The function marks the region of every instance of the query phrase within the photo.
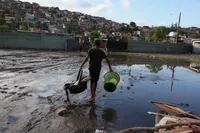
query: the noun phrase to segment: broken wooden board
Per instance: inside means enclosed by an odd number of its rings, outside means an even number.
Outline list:
[[[183,110],[179,108],[174,105],[166,103],[153,101],[151,101],[149,102],[157,106],[161,109],[168,113],[168,114],[173,115],[178,115],[182,114],[190,117],[195,118],[199,120],[200,120],[200,117],[194,115],[184,111],[185,110]]]
[[[169,130],[160,132],[154,132],[157,133],[193,133],[193,130],[189,129],[180,128],[178,129]]]

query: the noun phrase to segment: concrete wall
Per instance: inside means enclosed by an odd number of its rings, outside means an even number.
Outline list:
[[[192,53],[192,45],[190,44],[178,44],[162,43],[152,42],[138,41],[134,41],[132,40],[128,42],[128,51],[132,52],[136,52],[153,53]]]
[[[193,52],[197,54],[200,54],[200,41],[194,41],[193,44]]]
[[[34,33],[16,32],[0,32],[0,48],[4,48],[21,49],[29,49],[48,50],[63,50],[70,51],[74,49],[77,49],[78,45],[78,41],[77,41],[74,39],[70,38],[70,36],[64,35],[60,35],[41,33]],[[71,41],[68,41],[69,40]]]

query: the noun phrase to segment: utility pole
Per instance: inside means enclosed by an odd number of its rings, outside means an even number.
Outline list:
[[[180,11],[179,16],[178,25],[177,30],[176,43],[178,43],[179,31],[180,24],[181,18],[181,13]]]

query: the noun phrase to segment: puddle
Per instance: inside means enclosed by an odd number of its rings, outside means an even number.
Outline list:
[[[187,111],[192,111],[195,115],[200,115],[200,111],[199,107],[200,101],[198,100],[200,92],[199,85],[200,78],[200,74],[190,69],[191,64],[187,62],[177,62],[179,63],[172,62],[166,63],[159,60],[155,61],[152,63],[148,60],[141,60],[142,64],[137,61],[137,63],[129,61],[135,59],[127,57],[125,61],[121,61],[121,65],[115,65],[114,69],[118,72],[121,77],[121,80],[116,91],[112,93],[107,93],[100,99],[99,103],[101,103],[103,107],[107,107],[108,111],[102,110],[99,112],[99,116],[102,116],[102,119],[109,123],[113,123],[118,130],[135,126],[154,126],[155,122],[154,117],[147,114],[150,111],[155,112],[159,109],[153,105],[149,103],[150,100],[159,101],[170,103],[174,104],[183,109]],[[129,62],[127,66],[127,61]],[[107,115],[104,114],[107,113]]]
[[[8,123],[6,124],[12,124],[16,123],[19,118],[14,116],[9,115],[7,118],[8,119]]]

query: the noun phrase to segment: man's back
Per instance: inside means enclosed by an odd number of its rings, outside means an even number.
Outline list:
[[[97,69],[101,69],[101,64],[102,60],[106,58],[106,54],[101,50],[96,48],[89,50],[88,54],[90,58],[90,63],[89,61],[90,67],[90,69],[94,69],[92,68]]]

